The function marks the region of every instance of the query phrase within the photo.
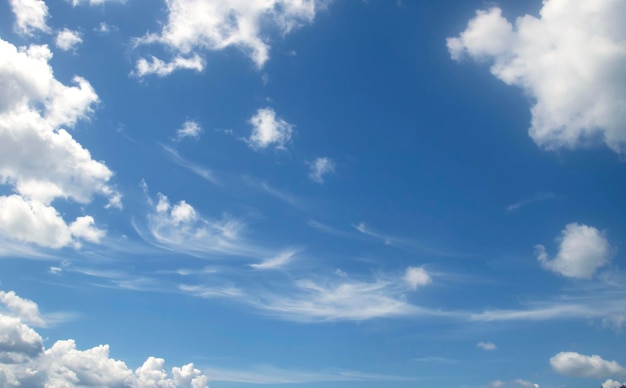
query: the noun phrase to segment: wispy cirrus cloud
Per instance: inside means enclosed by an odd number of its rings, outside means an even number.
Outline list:
[[[557,198],[556,194],[550,193],[537,193],[537,194],[514,203],[507,206],[505,210],[510,213],[517,211],[526,206],[537,203],[551,200]]]

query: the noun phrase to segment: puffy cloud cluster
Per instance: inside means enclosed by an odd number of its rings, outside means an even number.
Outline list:
[[[94,160],[89,151],[79,144],[64,127],[72,127],[79,120],[88,118],[99,99],[89,82],[80,77],[74,77],[74,85],[66,86],[56,79],[49,64],[52,54],[46,45],[34,45],[19,48],[8,42],[0,39],[0,184],[10,185],[16,193],[8,196],[0,196],[0,233],[15,239],[48,247],[56,248],[78,244],[79,239],[98,243],[104,232],[95,227],[93,218],[89,216],[79,217],[68,225],[51,203],[55,199],[72,200],[81,204],[88,204],[96,194],[108,197],[110,206],[120,206],[120,196],[108,183],[113,174],[104,163]]]
[[[597,142],[603,142],[616,152],[626,152],[626,89],[622,87],[626,76],[626,24],[622,22],[626,17],[626,3],[620,0],[545,0],[539,17],[527,15],[519,18],[513,24],[503,17],[501,8],[492,8],[486,11],[479,11],[469,23],[466,30],[457,37],[449,38],[447,42],[452,58],[457,60],[467,56],[473,59],[492,63],[491,73],[506,84],[521,87],[533,100],[530,135],[537,144],[545,149],[574,148]]]
[[[58,340],[48,349],[44,348],[42,337],[22,320],[28,317],[32,319],[33,309],[37,311],[37,316],[39,320],[37,305],[33,302],[19,297],[12,292],[0,292],[0,302],[8,306],[7,315],[0,313],[0,385],[4,387],[62,387],[66,388],[81,387],[124,387],[143,388],[152,387],[171,388],[182,387],[201,388],[208,387],[208,378],[191,364],[179,368],[175,366],[169,374],[164,367],[165,361],[159,358],[149,357],[142,366],[133,371],[124,362],[110,358],[108,345],[102,345],[86,350],[78,350],[74,340]],[[28,308],[11,308],[17,305],[27,306]]]
[[[252,126],[252,132],[247,140],[247,142],[251,148],[259,150],[273,146],[278,149],[284,149],[286,145],[290,140],[293,132],[293,126],[285,120],[278,117],[273,109],[269,108],[258,109],[257,113],[248,121]]]
[[[601,388],[624,388],[626,385],[614,380],[610,379],[608,379],[602,384]]]
[[[45,32],[49,32],[50,29],[46,23],[46,20],[49,14],[47,6],[43,0],[10,0],[11,8],[16,18],[15,28],[18,33],[25,35],[33,35],[36,31]]]
[[[82,43],[82,39],[80,33],[69,29],[65,28],[58,33],[55,42],[56,46],[62,50],[67,51],[72,50]]]
[[[552,367],[556,372],[567,376],[580,377],[591,377],[602,378],[611,377],[617,375],[622,375],[626,373],[626,369],[615,361],[607,361],[597,355],[588,356],[573,352],[561,352],[550,358],[550,363]]]
[[[198,55],[198,50],[220,50],[230,47],[235,47],[245,52],[259,68],[268,60],[270,47],[265,37],[272,28],[285,35],[295,28],[313,21],[317,11],[330,0],[271,0],[251,1],[229,0],[167,0],[168,20],[160,33],[150,33],[137,40],[137,44],[162,44],[175,53],[174,58],[167,63],[153,56],[150,62],[142,58],[137,64],[136,74],[141,76],[149,74],[166,75],[177,69],[183,68],[201,70],[204,66]]]
[[[203,131],[202,127],[195,121],[188,120],[184,122],[181,128],[176,131],[176,140],[180,141],[185,138],[190,138],[197,139]]]
[[[542,245],[536,245],[536,251],[538,260],[544,268],[567,277],[580,278],[591,278],[597,269],[601,268],[609,263],[611,249],[607,239],[598,229],[585,225],[575,223],[571,223],[566,226],[557,239],[559,246],[559,250],[557,254],[554,258],[550,259],[545,249]]]

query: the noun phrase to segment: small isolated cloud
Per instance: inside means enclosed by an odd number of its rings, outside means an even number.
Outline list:
[[[408,267],[405,272],[403,279],[404,281],[411,289],[415,290],[419,287],[425,286],[431,283],[432,279],[424,268],[420,267]]]
[[[611,248],[607,239],[598,229],[585,225],[574,223],[567,225],[556,240],[559,245],[559,250],[555,258],[550,259],[543,245],[536,245],[536,251],[537,259],[545,269],[549,270],[566,277],[581,278],[590,279],[596,271],[596,270],[608,264],[610,260],[610,254]]]
[[[188,120],[184,122],[181,128],[176,131],[176,140],[179,141],[185,138],[191,138],[195,139],[199,138],[199,137],[203,130],[201,126],[195,121]]]
[[[135,41],[137,45],[154,44],[163,45],[177,57],[193,57],[206,50],[218,51],[231,47],[238,48],[251,58],[258,68],[262,67],[269,58],[270,47],[266,38],[269,32],[277,29],[283,35],[302,25],[312,22],[318,10],[324,7],[328,0],[279,0],[257,1],[224,0],[220,1],[188,0],[173,0],[166,3],[168,19],[160,33],[149,33]]]
[[[15,28],[16,32],[23,35],[31,36],[36,32],[50,32],[50,27],[46,24],[46,20],[49,15],[47,6],[43,0],[10,0],[11,8],[16,17]]]
[[[251,148],[258,150],[267,148],[273,146],[277,149],[285,149],[286,144],[290,141],[293,131],[293,126],[286,121],[278,117],[272,108],[258,109],[257,113],[248,121],[252,126],[252,130],[251,134],[246,141]]]
[[[16,386],[33,387],[158,387],[181,387],[208,388],[208,378],[191,364],[173,368],[170,375],[164,368],[165,360],[150,356],[140,367],[133,371],[122,361],[109,358],[109,345],[101,345],[85,350],[78,350],[74,339],[56,341],[50,348],[45,349],[42,337],[28,325],[26,319],[38,318],[37,305],[33,302],[19,297],[13,292],[0,292],[0,302],[9,306],[8,313],[0,313],[0,370],[0,385],[4,387]]]
[[[572,149],[601,142],[620,154],[626,151],[626,91],[622,86],[626,73],[625,39],[626,25],[623,21],[626,17],[626,7],[622,1],[574,0],[545,0],[539,17],[528,15],[517,18],[514,24],[505,19],[499,7],[478,11],[465,30],[458,37],[448,38],[447,45],[453,59],[459,60],[467,56],[477,61],[485,61],[491,64],[491,73],[506,84],[522,88],[532,99],[532,118],[529,134],[538,146],[551,150],[562,148]]]
[[[540,388],[540,385],[525,380],[519,379],[511,381],[506,381],[496,380],[489,383],[489,388]]]
[[[251,264],[250,266],[255,269],[259,270],[263,270],[278,269],[283,267],[292,261],[294,257],[299,251],[293,250],[289,250],[284,252],[283,252],[276,256],[265,260],[261,263],[255,264]]]
[[[82,43],[81,34],[77,31],[70,30],[66,28],[58,32],[55,42],[56,46],[62,50],[67,51],[75,49],[78,45]]]
[[[561,352],[550,358],[550,364],[555,372],[566,376],[575,377],[587,377],[602,378],[613,377],[616,375],[622,375],[626,374],[626,369],[615,361],[607,361],[597,355],[588,356],[573,352]]]
[[[483,350],[488,351],[492,351],[497,349],[497,347],[494,343],[490,342],[482,342],[482,341],[477,344],[477,347]]]
[[[316,183],[323,184],[325,176],[326,175],[335,171],[335,164],[333,160],[329,158],[325,157],[320,157],[309,163],[310,170],[308,175],[311,180]]]
[[[197,72],[201,72],[204,68],[204,62],[202,58],[197,55],[194,55],[189,57],[177,56],[170,61],[166,62],[153,56],[148,60],[141,58],[136,64],[135,70],[132,74],[141,77],[148,75],[156,75],[162,77],[166,76],[179,69],[185,69],[194,70]]]

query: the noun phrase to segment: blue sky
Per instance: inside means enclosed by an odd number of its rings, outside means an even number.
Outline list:
[[[132,0],[0,1],[0,334],[0,385],[66,387],[351,387],[618,387],[626,378],[626,362],[622,349],[626,294],[623,246],[625,239],[626,69],[626,6],[621,0],[480,1],[198,0],[138,1]]]

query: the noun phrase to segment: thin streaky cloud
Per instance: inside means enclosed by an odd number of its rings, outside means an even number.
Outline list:
[[[195,174],[212,183],[218,186],[221,185],[220,181],[216,177],[214,172],[207,168],[199,165],[188,160],[182,157],[178,152],[178,151],[171,147],[160,143],[161,148],[165,151],[174,163],[182,167],[187,169]]]
[[[362,237],[358,234],[343,230],[323,223],[312,219],[307,222],[307,225],[324,233],[327,234],[338,237],[350,239],[361,239]]]
[[[515,203],[511,204],[506,207],[506,212],[513,212],[517,211],[526,206],[533,204],[550,200],[558,198],[555,194],[551,193],[538,193],[533,196],[519,201]]]

